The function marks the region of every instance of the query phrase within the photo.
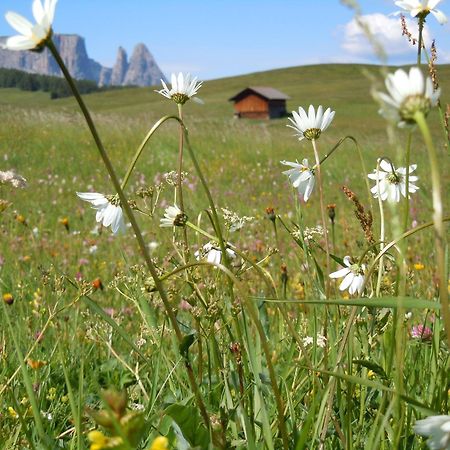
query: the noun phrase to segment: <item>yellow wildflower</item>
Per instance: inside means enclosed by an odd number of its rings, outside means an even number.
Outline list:
[[[37,360],[27,359],[27,364],[34,370],[40,369],[42,367],[46,365],[48,363],[45,361]]]
[[[9,407],[8,408],[8,413],[10,417],[14,419],[18,419],[18,413],[13,409],[15,408]]]
[[[59,219],[59,223],[64,226],[67,231],[71,230],[70,229],[69,223],[69,219],[66,217]]]
[[[415,270],[419,271],[424,269],[425,268],[424,264],[420,263],[415,263],[413,267],[414,267]]]
[[[46,398],[51,401],[55,399],[56,397],[56,388],[52,387],[49,390],[47,395]]]
[[[369,370],[367,373],[367,377],[370,379],[376,378],[375,377],[375,372],[373,370]]]
[[[11,305],[13,304],[14,300],[14,298],[12,294],[10,293],[7,293],[3,294],[3,300],[6,304]]]
[[[167,438],[163,436],[158,436],[152,443],[149,449],[150,450],[168,450],[169,448],[169,442]]]
[[[97,430],[95,430],[88,433],[88,439],[91,443],[90,450],[101,450],[105,447],[108,442],[108,438],[101,432]]]
[[[15,217],[16,221],[22,224],[26,225],[26,219],[23,215],[19,214],[18,213]]]

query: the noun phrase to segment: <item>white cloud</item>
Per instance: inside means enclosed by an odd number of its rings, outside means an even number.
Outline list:
[[[401,23],[399,17],[388,16],[380,13],[375,13],[361,16],[361,20],[370,32],[372,41],[380,45],[388,57],[398,57],[410,54],[417,51],[417,47],[408,42],[407,37],[402,35]],[[341,47],[350,55],[361,57],[369,57],[374,55],[374,46],[367,36],[365,31],[355,18],[343,26],[342,33],[343,34]],[[417,21],[406,18],[407,27],[412,36],[417,38]],[[425,27],[423,36],[425,41],[428,45],[432,42],[428,31]]]

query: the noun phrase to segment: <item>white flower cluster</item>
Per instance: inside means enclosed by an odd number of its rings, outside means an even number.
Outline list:
[[[238,214],[226,208],[222,208],[222,211],[226,226],[232,232],[239,230],[247,223],[253,221],[254,217],[243,216],[241,217],[237,215]]]
[[[327,339],[326,337],[320,334],[317,334],[316,339],[316,345],[321,348],[325,348],[326,347]],[[308,336],[303,339],[303,345],[306,347],[314,344],[314,338],[310,336]]]
[[[303,233],[303,237],[304,241],[308,242],[313,241],[319,237],[323,237],[325,233],[323,227],[319,225],[315,227],[306,227]]]
[[[0,170],[0,184],[4,184],[8,183],[12,185],[13,187],[18,188],[25,188],[27,185],[27,181],[25,178],[18,174],[13,170],[9,170],[4,172]]]

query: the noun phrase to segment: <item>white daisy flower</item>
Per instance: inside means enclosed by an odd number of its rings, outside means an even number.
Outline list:
[[[164,216],[165,217],[160,219],[160,227],[172,227],[177,226],[182,227],[186,224],[187,218],[186,214],[185,214],[179,209],[177,205],[173,205],[166,208]]]
[[[222,252],[220,248],[217,244],[210,242],[206,243],[201,249],[196,251],[194,255],[198,261],[199,260],[204,258],[208,262],[217,265],[221,263],[222,256]],[[236,254],[231,248],[226,248],[226,252],[229,258],[234,259],[236,258]]]
[[[313,106],[309,105],[308,113],[301,107],[299,107],[298,112],[292,111],[293,118],[288,118],[293,125],[286,125],[289,127],[294,129],[300,140],[305,138],[309,140],[314,140],[319,138],[322,131],[324,131],[331,123],[336,113],[329,108],[324,113],[322,105],[319,106],[316,112]]]
[[[403,167],[396,169],[383,159],[380,163],[379,172],[375,169],[373,173],[368,174],[368,178],[379,182],[370,189],[376,199],[379,194],[383,201],[387,200],[393,202],[399,202],[401,197],[401,196],[406,197],[407,193],[414,193],[420,188],[412,183],[417,181],[418,177],[411,174],[416,170],[417,166],[416,164],[409,166],[409,185],[407,190],[406,181],[406,168]]]
[[[76,192],[79,198],[92,204],[93,208],[97,210],[96,217],[96,221],[103,224],[103,226],[107,227],[111,226],[113,234],[117,234],[125,231],[125,225],[122,208],[118,199],[117,196],[105,196],[104,194],[98,193],[84,192],[86,193]]]
[[[55,9],[57,0],[44,0],[44,4],[39,0],[34,0],[32,7],[33,15],[37,23],[33,24],[21,15],[13,12],[7,12],[5,17],[9,24],[21,34],[15,36],[9,37],[4,45],[5,49],[18,51],[23,50],[41,49],[50,37],[52,33],[51,27],[53,22]]]
[[[197,76],[192,79],[190,74],[184,74],[181,72],[177,75],[172,72],[171,79],[171,88],[170,90],[164,80],[161,80],[164,89],[154,91],[166,97],[166,98],[174,100],[178,104],[183,104],[192,97],[195,96],[202,85],[202,82],[197,81]]]
[[[450,450],[450,415],[439,415],[437,416],[430,416],[425,419],[416,421],[414,428],[415,432],[420,435],[429,437],[427,440],[427,444],[431,450]]]
[[[435,8],[442,0],[426,0],[422,1],[416,0],[403,0],[401,1],[395,1],[395,5],[402,9],[402,10],[410,13],[411,17],[417,17],[423,19],[430,13],[434,15],[437,20],[441,25],[447,23],[447,18],[442,11]],[[401,12],[395,13],[400,14]]]
[[[297,188],[300,195],[303,196],[304,201],[307,202],[313,190],[315,184],[315,180],[314,169],[309,167],[308,163],[308,159],[304,158],[301,165],[298,161],[294,162],[284,161],[286,160],[280,161],[283,164],[293,168],[282,173],[287,175],[295,188]]]
[[[346,267],[330,274],[329,277],[332,278],[344,278],[339,287],[340,291],[344,291],[349,288],[349,293],[352,295],[357,292],[360,296],[362,293],[362,289],[364,284],[365,278],[364,274],[365,270],[365,264],[352,264],[350,256],[344,256],[344,263]]]
[[[379,113],[389,120],[397,122],[399,127],[403,127],[415,124],[414,114],[419,111],[426,116],[433,106],[437,104],[440,94],[440,89],[434,90],[432,81],[430,77],[424,78],[420,69],[413,66],[407,74],[403,69],[399,69],[393,74],[388,75],[385,82],[388,94],[381,92],[376,92],[376,97],[381,101],[382,105]]]

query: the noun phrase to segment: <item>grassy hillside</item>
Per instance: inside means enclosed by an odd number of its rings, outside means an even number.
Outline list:
[[[387,156],[402,166],[408,131],[388,128],[369,92],[374,87],[367,75],[383,84],[379,66],[325,65],[284,69],[205,82],[199,93],[205,104],[187,103],[184,109],[190,139],[217,205],[255,219],[238,231],[225,231],[225,238],[247,255],[245,264],[237,258],[230,269],[237,287],[228,289],[228,281],[217,268],[204,267],[172,272],[183,265],[187,247],[191,256],[210,238],[188,228],[185,248],[181,231],[159,227],[164,208],[174,202],[175,188],[163,175],[178,168],[179,128],[176,122],[166,122],[148,143],[126,189],[126,195],[142,209],[137,217],[157,268],[170,296],[169,308],[165,310],[143,265],[132,231],[113,238],[109,228],[97,229],[92,206],[76,197],[76,192],[95,191],[112,195],[112,187],[92,139],[73,99],[50,100],[45,93],[0,89],[0,170],[14,168],[29,181],[27,190],[0,185],[0,282],[2,294],[0,356],[0,433],[0,448],[15,448],[35,433],[30,411],[41,412],[45,430],[63,448],[86,448],[86,434],[97,426],[85,413],[88,408],[100,408],[101,387],[127,388],[133,405],[143,406],[147,422],[145,449],[157,434],[167,434],[172,422],[166,413],[168,403],[194,405],[187,368],[191,366],[214,424],[235,449],[282,448],[276,428],[276,406],[267,366],[275,364],[289,433],[304,444],[294,448],[316,448],[324,416],[330,412],[329,426],[323,425],[327,448],[376,448],[422,448],[411,427],[423,413],[448,413],[448,352],[440,338],[443,333],[439,314],[415,303],[436,297],[434,237],[430,227],[410,236],[404,246],[406,295],[411,297],[411,316],[392,295],[398,290],[399,271],[387,256],[379,287],[387,302],[374,307],[374,276],[369,282],[364,305],[353,319],[347,302],[350,296],[331,283],[332,294],[342,306],[307,305],[304,300],[319,299],[325,264],[322,235],[305,239],[321,221],[317,187],[307,204],[300,202],[279,161],[314,160],[310,141],[297,142],[286,118],[270,121],[236,120],[228,98],[249,85],[268,85],[290,94],[289,109],[321,103],[336,110],[335,120],[317,142],[322,157],[343,137],[350,134],[358,140],[365,167],[361,166],[354,142],[346,141],[322,166],[325,204],[336,204],[335,226],[325,216],[334,255],[370,262],[380,241],[378,206],[366,189],[367,173],[375,169],[377,158]],[[122,177],[145,134],[162,115],[177,113],[176,105],[148,88],[132,88],[84,96],[118,175]],[[432,209],[428,156],[419,131],[412,131],[411,163],[418,163],[419,191],[411,197],[407,229],[430,220]],[[188,220],[214,234],[206,211],[210,206],[189,156],[185,153],[183,169],[187,172],[183,193]],[[343,184],[355,192],[366,209],[374,207],[373,241],[367,239],[354,213],[354,205],[343,195]],[[444,190],[448,188],[448,157],[435,110],[429,115],[442,168]],[[396,238],[405,202],[385,208],[386,241]],[[450,101],[450,66],[440,66],[444,104]],[[166,317],[172,309],[182,329],[183,343],[179,345]],[[196,422],[192,448],[209,448],[193,442],[199,434],[194,409],[182,407],[184,421]],[[278,220],[268,221],[266,207],[274,207],[289,231]],[[155,196],[143,199],[136,193],[143,187]],[[14,346],[29,356],[19,372],[23,358]],[[37,398],[38,408],[30,406],[28,396]],[[262,358],[262,341],[267,339],[269,347]],[[330,371],[338,371],[345,379],[330,377]],[[395,445],[392,436],[397,433],[402,445]],[[416,325],[427,325],[427,337]],[[444,192],[445,210],[448,215],[448,196]],[[30,377],[28,393],[22,385]],[[329,388],[335,379],[336,396]],[[261,324],[256,334],[252,323]],[[10,336],[18,337],[12,346]]]

